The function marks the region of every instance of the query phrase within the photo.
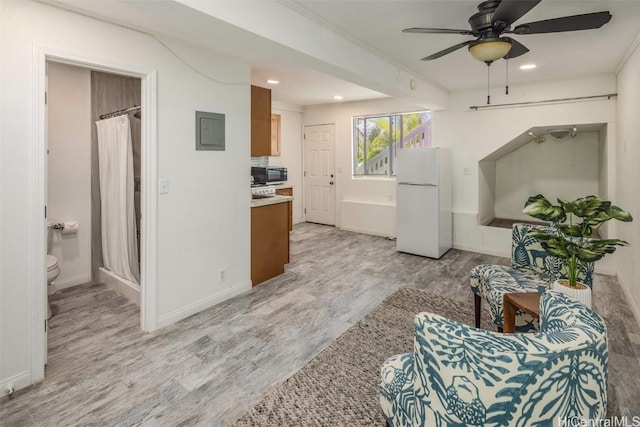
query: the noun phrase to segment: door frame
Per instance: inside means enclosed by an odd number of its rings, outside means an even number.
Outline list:
[[[336,127],[335,123],[319,123],[317,124],[303,124],[302,134],[303,132],[302,147],[302,174],[303,212],[303,219],[306,223],[306,203],[308,199],[306,193],[306,179],[307,181],[306,172],[306,128],[314,126],[333,126],[333,131],[334,137],[332,143],[332,148],[334,171],[334,227],[339,228],[340,226],[338,211],[339,213],[338,198],[338,177],[336,163]]]
[[[115,73],[141,79],[141,105],[144,113],[141,118],[141,180],[143,191],[141,197],[142,220],[141,225],[140,256],[140,285],[141,289],[140,302],[140,328],[147,333],[157,329],[157,220],[158,213],[157,190],[157,108],[157,70],[145,68],[132,64],[125,64],[43,45],[35,44],[33,49],[32,72],[32,93],[30,151],[32,173],[30,185],[31,189],[29,210],[31,243],[31,250],[29,255],[31,268],[31,384],[44,379],[45,332],[43,325],[46,319],[47,307],[46,271],[46,250],[47,232],[44,214],[47,187],[46,164],[46,132],[44,95],[46,87],[46,61],[56,62],[104,72]]]

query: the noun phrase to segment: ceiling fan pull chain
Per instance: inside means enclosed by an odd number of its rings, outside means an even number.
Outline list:
[[[508,58],[506,58],[506,83],[505,94],[508,95],[509,93],[509,71]]]
[[[491,63],[489,62],[487,62],[487,101],[487,105],[490,105],[490,67]]]

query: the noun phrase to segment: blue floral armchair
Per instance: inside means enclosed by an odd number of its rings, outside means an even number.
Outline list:
[[[391,427],[408,426],[534,426],[573,425],[571,419],[600,420],[606,417],[608,353],[606,327],[601,317],[591,309],[555,291],[548,291],[541,297],[541,332],[534,334],[503,334],[477,329],[428,313],[421,313],[415,317],[414,352],[387,358],[381,369],[380,401],[387,422]]]
[[[512,228],[512,253],[511,266],[485,264],[476,266],[471,272],[470,279],[471,287],[475,295],[476,328],[480,326],[481,299],[485,300],[488,304],[493,322],[500,330],[503,325],[503,297],[504,293],[537,292],[541,293],[550,288],[554,280],[567,278],[562,260],[556,257],[548,255],[541,245],[540,241],[527,234],[533,228],[550,230],[550,227],[519,223],[515,223]],[[518,310],[516,318],[516,331],[521,332],[538,331],[538,322],[528,314]],[[594,263],[587,263],[579,274],[578,280],[588,286],[592,286],[593,279]]]

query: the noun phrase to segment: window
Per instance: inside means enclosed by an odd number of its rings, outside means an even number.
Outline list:
[[[390,176],[395,175],[395,169],[396,149],[401,148],[431,147],[431,112],[427,111],[410,113],[375,116],[369,116],[353,117],[353,176],[359,176],[373,175],[378,176]]]

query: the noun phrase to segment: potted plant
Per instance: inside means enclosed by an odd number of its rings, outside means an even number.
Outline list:
[[[551,255],[561,259],[565,265],[568,280],[554,282],[554,289],[570,294],[590,306],[591,296],[590,288],[578,282],[578,275],[586,263],[594,262],[615,251],[617,246],[627,246],[628,242],[618,239],[602,239],[598,238],[597,232],[604,223],[612,219],[627,222],[633,221],[631,214],[614,205],[609,201],[605,201],[595,196],[589,196],[577,199],[571,202],[558,199],[559,205],[552,205],[543,195],[539,194],[529,198],[525,204],[523,212],[535,218],[550,222],[552,226],[545,230],[539,229],[530,230],[529,234],[540,241],[543,248]]]

